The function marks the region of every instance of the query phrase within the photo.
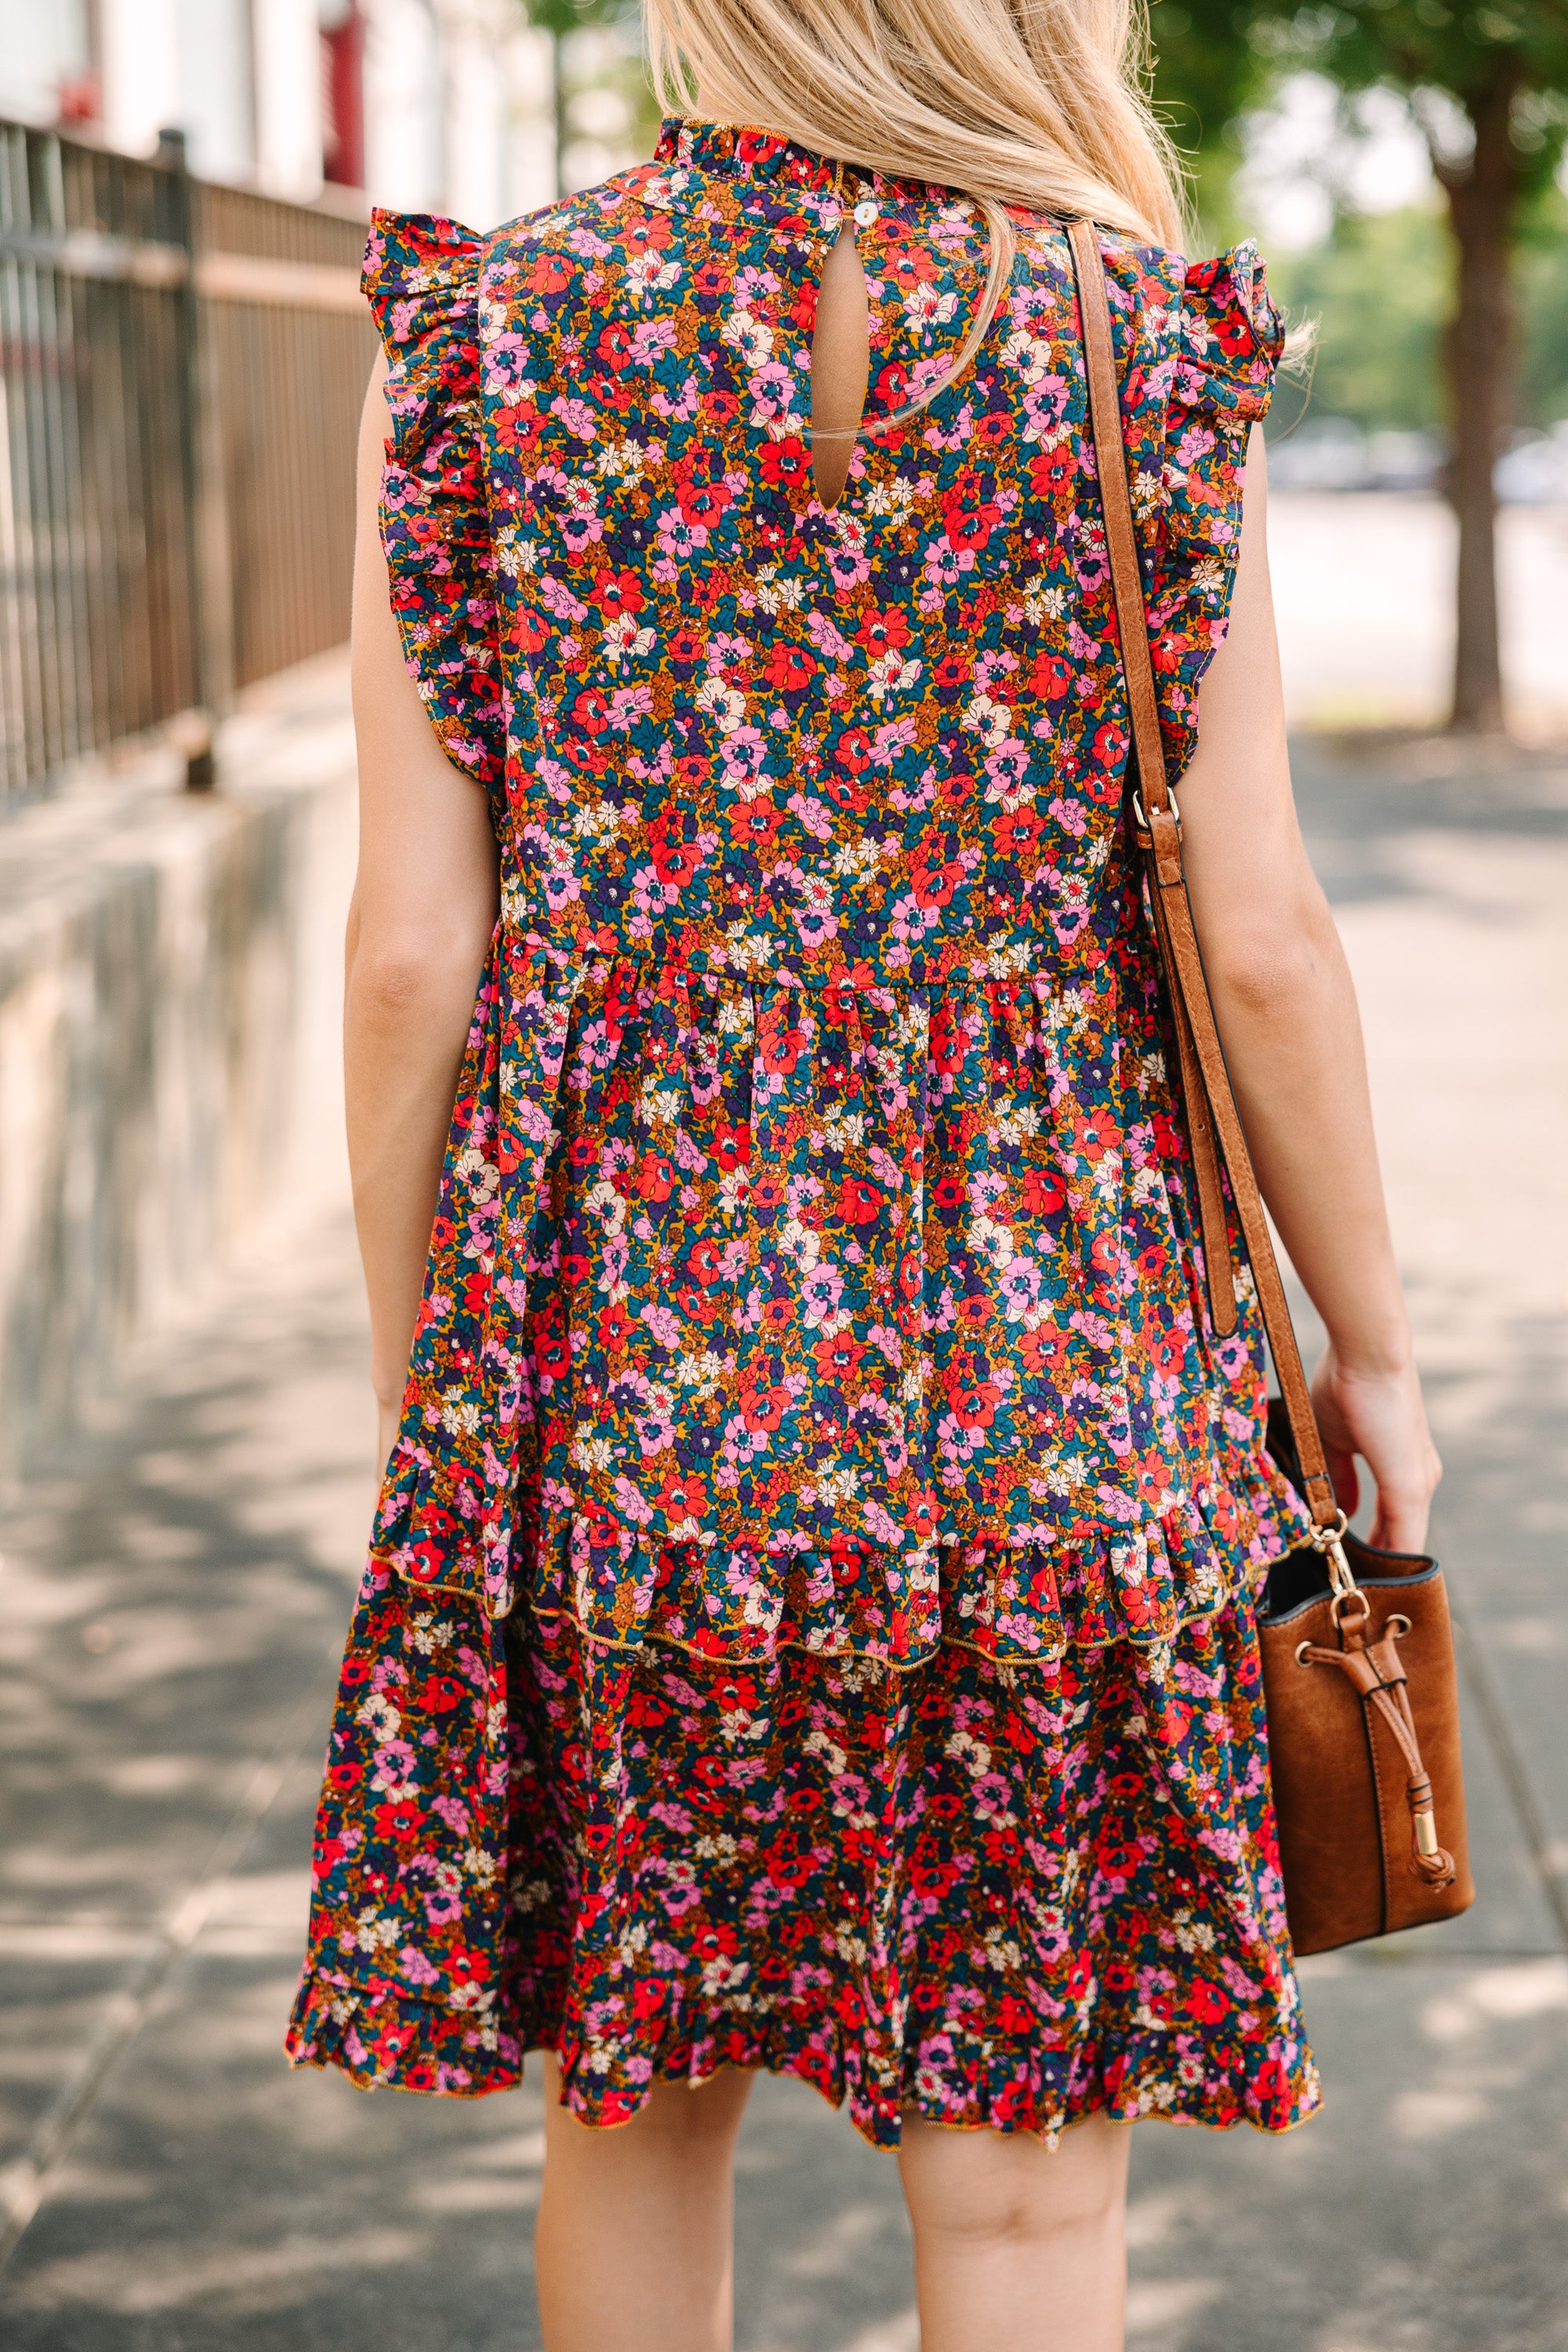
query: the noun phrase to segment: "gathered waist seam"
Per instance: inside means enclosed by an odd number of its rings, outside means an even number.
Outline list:
[[[853,962],[808,971],[780,962],[766,965],[722,958],[721,951],[661,949],[642,943],[588,947],[564,946],[536,932],[509,933],[504,924],[497,926],[496,950],[542,957],[552,972],[577,984],[608,978],[617,968],[627,969],[649,984],[668,982],[779,988],[810,993],[913,995],[951,987],[1062,989],[1080,978],[1074,966],[1046,961],[1046,942],[1037,942],[1042,961],[1029,961],[1012,954],[992,956],[981,948],[954,959],[940,971],[879,972]]]

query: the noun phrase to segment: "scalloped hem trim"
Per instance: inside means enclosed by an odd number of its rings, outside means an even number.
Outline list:
[[[612,1509],[574,1502],[514,1536],[510,1570],[481,1591],[477,1562],[471,1579],[420,1573],[440,1566],[421,1545],[379,1539],[371,1557],[410,1589],[471,1601],[498,1620],[521,1608],[536,1618],[566,1621],[605,1654],[632,1654],[649,1641],[696,1656],[757,1664],[785,1650],[825,1658],[867,1658],[910,1672],[950,1644],[999,1664],[1051,1668],[1071,1654],[1126,1645],[1157,1657],[1184,1630],[1257,1594],[1269,1569],[1298,1539],[1307,1514],[1277,1467],[1262,1455],[1210,1464],[1204,1483],[1157,1518],[1032,1528],[947,1528],[899,1553],[856,1538],[797,1540],[786,1530],[761,1530],[750,1546],[645,1529]]]
[[[1072,1654],[1127,1646],[1156,1661],[1187,1626],[1215,1620],[1251,1593],[1245,1584],[1207,1605],[1183,1612],[1146,1639],[1121,1628],[1097,1637],[1069,1636],[1058,1645],[1037,1653],[1007,1652],[947,1632],[915,1654],[899,1658],[848,1645],[831,1649],[795,1638],[781,1638],[753,1650],[708,1647],[655,1627],[628,1641],[596,1633],[565,1607],[540,1607],[521,1595],[512,1614],[555,1629],[569,1628],[595,1648],[633,1658],[649,1644],[673,1650],[702,1664],[727,1671],[754,1667],[786,1651],[829,1664],[876,1664],[895,1675],[913,1675],[946,1651],[956,1650],[979,1657],[996,1669],[1053,1673]]]
[[[1093,2044],[1088,2081],[1066,2082],[1045,2120],[1030,2120],[1012,2085],[984,2091],[980,2065],[970,2079],[971,2109],[959,2116],[937,2110],[912,2083],[900,2097],[868,2098],[858,2093],[839,2029],[826,2017],[817,2028],[743,2029],[732,2019],[713,2019],[706,2033],[685,2036],[686,2066],[663,2064],[658,2053],[635,2053],[650,2069],[645,2083],[600,2101],[579,2095],[581,2064],[561,2055],[562,2035],[535,2021],[509,2032],[486,2020],[466,2033],[464,2014],[394,1991],[378,2000],[307,1973],[300,1989],[284,2050],[292,2067],[339,2070],[361,2090],[396,2089],[420,2095],[478,2098],[522,2085],[526,2055],[548,2053],[562,2065],[562,2105],[591,2129],[614,2130],[630,2123],[647,2103],[655,2082],[703,2084],[727,2069],[763,2072],[804,2081],[848,2119],[859,2137],[880,2152],[896,2153],[905,2116],[943,2129],[1029,2134],[1054,2147],[1062,2132],[1100,2114],[1126,2126],[1148,2119],[1217,2130],[1246,2126],[1275,2137],[1310,2121],[1324,2104],[1317,2070],[1304,2046],[1286,2086],[1271,2096],[1256,2097],[1250,2083],[1183,2085],[1153,2034],[1131,2035]],[[1083,2075],[1086,2061],[1078,2050],[1034,2052],[1027,2068],[1033,2083],[1049,2091],[1052,2076]],[[453,2037],[470,2053],[470,2063],[442,2063],[427,2053],[428,2042]],[[395,2020],[367,2042],[358,2032],[358,2014],[365,2009],[394,2011]],[[698,2042],[731,2044],[709,2063],[698,2059]]]

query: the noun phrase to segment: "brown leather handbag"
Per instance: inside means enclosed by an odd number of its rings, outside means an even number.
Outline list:
[[[1103,257],[1091,223],[1068,223],[1087,365],[1090,417],[1133,739],[1130,825],[1146,874],[1149,909],[1167,985],[1196,1186],[1212,1327],[1222,1337],[1236,1329],[1237,1316],[1222,1167],[1251,1267],[1280,1394],[1269,1406],[1269,1451],[1308,1504],[1310,1537],[1270,1569],[1258,1616],[1272,1781],[1289,1927],[1296,1952],[1311,1953],[1461,1913],[1474,1899],[1467,1853],[1454,1645],[1442,1574],[1434,1559],[1377,1550],[1352,1534],[1334,1496],[1297,1340],[1218,1038],[1184,875],[1180,817],[1166,775],[1129,484]]]

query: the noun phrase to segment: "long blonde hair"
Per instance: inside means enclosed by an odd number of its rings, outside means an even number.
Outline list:
[[[1010,275],[1016,243],[1004,206],[1087,216],[1153,245],[1179,246],[1184,224],[1176,157],[1143,92],[1148,38],[1143,0],[644,0],[651,77],[665,111],[776,131],[814,152],[884,174],[942,184],[971,197],[985,220],[990,247],[986,283],[971,328],[945,378],[879,426],[899,422],[963,373],[980,348]]]

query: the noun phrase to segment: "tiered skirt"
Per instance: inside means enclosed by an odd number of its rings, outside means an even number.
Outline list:
[[[558,2052],[568,2104],[591,2124],[626,2122],[658,2081],[761,2065],[812,2081],[878,2146],[896,2147],[902,2118],[1053,2135],[1089,2112],[1287,2129],[1317,2104],[1284,1923],[1252,1605],[1268,1561],[1289,1548],[1300,1507],[1263,1452],[1262,1351],[1250,1297],[1231,1339],[1209,1332],[1187,1182],[1135,917],[1080,976],[820,991],[499,947],[466,1064],[405,1414],[347,1654],[319,1826],[311,1949],[289,2039],[295,2060],[411,2089],[474,2095],[515,2084],[531,2048]]]

